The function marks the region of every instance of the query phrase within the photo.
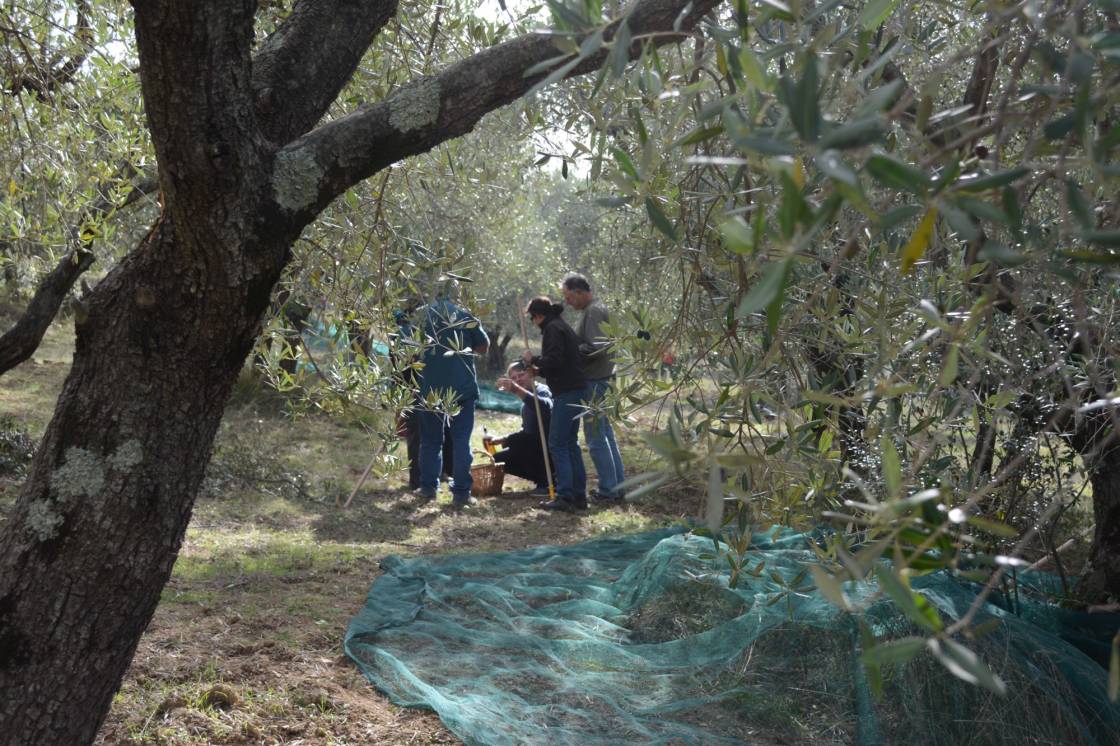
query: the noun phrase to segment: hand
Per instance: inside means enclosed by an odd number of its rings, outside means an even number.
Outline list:
[[[511,385],[512,381],[507,377],[501,377],[496,381],[496,386],[497,390],[502,391],[507,391],[511,390]]]
[[[524,350],[521,356],[521,361],[527,365],[531,365],[532,361],[532,353],[528,350]]]

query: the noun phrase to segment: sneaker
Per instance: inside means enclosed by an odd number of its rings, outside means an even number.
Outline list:
[[[452,503],[452,509],[458,511],[466,509],[477,504],[477,500],[473,497],[469,495],[465,497],[454,496]]]
[[[435,500],[437,496],[437,492],[434,490],[428,490],[421,488],[416,490],[414,494],[420,498],[424,502],[430,502]]]
[[[530,497],[535,498],[550,498],[551,494],[549,488],[546,486],[536,486],[529,494]]]
[[[586,495],[582,494],[571,498],[572,505],[578,510],[588,510],[589,507],[587,497]]]

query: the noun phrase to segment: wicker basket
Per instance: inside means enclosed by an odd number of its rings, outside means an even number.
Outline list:
[[[503,486],[504,472],[502,464],[495,463],[479,464],[471,466],[471,473],[473,480],[472,492],[478,496],[493,496],[501,494]]]

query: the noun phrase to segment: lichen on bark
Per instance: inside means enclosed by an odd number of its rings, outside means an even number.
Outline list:
[[[403,133],[421,129],[435,123],[439,117],[441,88],[437,80],[433,78],[424,78],[406,86],[390,100],[389,122],[394,128]]]
[[[135,439],[131,439],[121,444],[110,458],[110,465],[115,471],[122,472],[126,472],[142,462],[143,458],[143,449],[139,440]]]
[[[33,502],[28,510],[26,525],[31,534],[40,541],[47,541],[55,537],[64,520],[60,509],[64,503],[73,499],[98,494],[104,488],[106,479],[106,463],[95,454],[81,447],[72,447],[66,450],[63,461],[50,475],[50,492],[45,496]],[[126,460],[135,452],[130,447]]]
[[[105,481],[105,465],[102,459],[90,451],[77,447],[71,447],[66,452],[62,464],[55,469],[51,475],[51,492],[61,500],[97,494],[103,489]]]
[[[325,172],[310,151],[297,149],[290,151],[281,151],[276,157],[272,177],[272,190],[275,201],[282,208],[290,212],[299,212],[311,207],[318,198],[321,182]]]
[[[47,541],[54,537],[63,521],[63,517],[55,510],[52,502],[48,498],[34,502],[29,509],[26,524],[33,536],[40,541]]]

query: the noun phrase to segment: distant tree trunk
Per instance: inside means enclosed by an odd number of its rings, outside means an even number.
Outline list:
[[[1001,460],[995,472],[999,474],[1002,483],[998,491],[988,495],[980,504],[980,512],[995,519],[1013,523],[1018,517],[1017,513],[1026,491],[1024,478],[1029,471],[1032,461],[1029,452],[1032,442],[1047,425],[1046,417],[1041,414],[1036,396],[1024,394],[1010,410],[1015,419],[1011,434],[1003,441]],[[979,442],[975,448],[980,448]]]
[[[1086,603],[1097,603],[1120,598],[1120,439],[1116,435],[1114,418],[1107,413],[1096,412],[1080,422],[1066,438],[1081,456],[1090,480],[1093,496],[1094,530],[1088,565],[1077,586],[1077,596]]]
[[[297,299],[291,298],[289,293],[285,292],[282,297],[278,296],[278,301],[282,304],[280,311],[284,320],[285,327],[282,335],[284,342],[292,354],[284,356],[279,362],[280,368],[293,377],[297,373],[298,354],[301,346],[304,332],[307,328],[312,309],[310,305],[301,302]],[[355,324],[350,330],[350,338],[367,357],[369,354],[369,340]]]
[[[839,435],[839,441],[842,461],[856,473],[864,476],[868,474],[869,449],[864,434],[866,427],[866,416],[861,407],[853,406],[839,407],[838,415]]]
[[[1090,560],[1090,571],[1082,579],[1078,588],[1079,595],[1091,600],[1102,600],[1108,597],[1120,599],[1120,447],[1114,444],[1106,453],[1095,459],[1090,469],[1090,478],[1093,491],[1094,532]]]
[[[980,405],[980,426],[969,462],[970,482],[973,487],[986,483],[991,480],[997,431],[995,426],[986,410]]]
[[[491,342],[486,354],[480,362],[479,373],[488,378],[494,378],[505,374],[507,366],[506,359],[506,351],[512,339],[512,334],[507,332],[503,335],[502,328],[499,324],[493,328],[491,335]]]
[[[839,447],[842,463],[861,475],[867,475],[869,451],[864,434],[866,427],[866,416],[860,406],[850,404],[838,405],[814,405],[814,417],[823,420],[834,414],[836,418],[837,430],[836,443]],[[825,350],[813,345],[807,345],[807,355],[821,389],[831,395],[842,398],[851,396],[855,390],[853,385],[863,377],[862,359],[831,350]],[[817,427],[818,438],[826,430],[826,425],[822,424]],[[838,344],[837,340],[832,340],[832,344]]]
[[[976,391],[977,399],[976,408],[980,424],[972,451],[968,461],[968,489],[972,490],[991,481],[994,461],[997,432],[997,427],[984,401],[990,394],[986,385],[981,384]],[[979,510],[986,514],[994,514],[998,501],[998,496],[989,495],[979,504]]]
[[[841,335],[829,329],[829,336],[819,345],[807,344],[807,356],[822,390],[841,398],[852,397],[864,374],[864,365],[862,357],[845,354],[845,343]],[[837,443],[840,448],[842,463],[858,474],[866,476],[868,472],[870,451],[865,438],[866,416],[861,406],[850,404],[815,406],[815,411],[835,413],[837,423]],[[842,271],[831,276],[831,282],[840,295],[840,316],[851,316],[855,311],[855,300],[849,288],[850,276]]]

